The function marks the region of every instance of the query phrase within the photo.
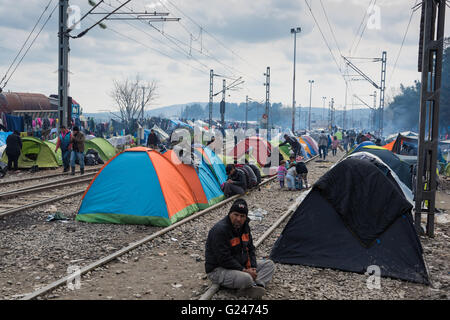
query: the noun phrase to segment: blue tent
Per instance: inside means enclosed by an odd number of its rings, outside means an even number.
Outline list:
[[[0,132],[0,146],[2,146],[6,144],[6,140],[9,135],[13,133],[11,132]]]
[[[354,150],[352,150],[352,152],[356,152],[358,151],[365,146],[374,145],[376,144],[370,141],[365,141],[363,142],[362,142],[358,145],[356,146]]]
[[[214,175],[219,184],[221,185],[227,181],[227,176],[224,163],[222,161],[210,148],[203,146],[201,147],[194,148],[195,152],[198,152],[203,161],[208,165],[211,171]]]
[[[208,204],[211,205],[215,204],[223,200],[225,197],[218,182],[215,177],[207,163],[203,159],[197,169],[197,173],[205,195],[208,201]]]

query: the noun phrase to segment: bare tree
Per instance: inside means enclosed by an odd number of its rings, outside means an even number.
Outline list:
[[[134,121],[144,117],[145,108],[149,106],[151,102],[155,100],[157,96],[156,92],[157,90],[157,85],[156,81],[146,82],[140,79],[140,75],[136,75],[134,80],[127,78],[119,81],[113,80],[114,87],[110,94],[118,108],[120,115],[115,115],[128,125],[131,125]]]

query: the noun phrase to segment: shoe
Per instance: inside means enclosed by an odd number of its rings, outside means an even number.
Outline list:
[[[255,299],[260,299],[264,296],[265,292],[266,291],[264,287],[256,285],[253,286],[248,288],[243,289],[239,289],[237,293],[238,296],[246,296]]]
[[[63,172],[68,172],[70,170],[67,168],[65,168]]]
[[[84,168],[80,168],[80,174],[83,175],[84,173]]]
[[[73,169],[71,171],[71,175],[75,175],[75,167],[70,168]]]

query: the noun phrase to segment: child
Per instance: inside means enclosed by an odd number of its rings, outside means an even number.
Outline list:
[[[290,191],[295,190],[295,178],[297,175],[296,168],[294,163],[290,163],[289,168],[287,171],[286,177],[288,189]]]
[[[337,136],[333,136],[333,140],[331,144],[332,150],[332,155],[335,156],[336,156],[337,152],[337,150],[339,143],[339,139],[338,141]]]
[[[277,173],[277,177],[280,184],[280,188],[284,188],[284,181],[287,171],[285,164],[286,162],[287,161],[283,160],[280,162],[280,166],[278,168]]]
[[[306,189],[309,188],[308,181],[307,183],[307,178],[308,170],[305,163],[302,161],[301,161],[296,164],[296,171],[299,177],[300,183],[300,188],[301,190],[303,188],[302,183],[303,181]]]

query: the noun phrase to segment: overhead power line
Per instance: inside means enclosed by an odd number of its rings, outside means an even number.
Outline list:
[[[5,80],[8,75],[9,72],[25,47],[28,41],[41,20],[45,13],[48,9],[50,5],[53,0],[50,0],[39,17],[37,21],[32,29],[29,34],[19,51],[11,63],[5,74],[1,80],[0,83],[0,87],[1,85],[1,83]]]
[[[336,59],[336,58],[322,30],[315,16],[309,3],[305,0],[305,2],[309,9],[315,23],[318,28],[327,47],[341,75],[344,79],[345,80],[342,70]]]
[[[21,63],[29,51],[32,47],[35,42],[46,25],[51,18],[54,12],[58,6],[58,3],[53,9],[46,20],[42,26],[39,31],[33,39],[32,41],[13,70],[6,81],[5,81],[3,85],[0,89],[0,92],[4,89],[11,78],[14,74]]]
[[[412,9],[411,8],[411,13],[404,36],[403,37],[401,45],[397,55],[389,81],[390,84],[393,77],[393,75],[396,69],[397,63],[401,53],[406,37],[408,33],[409,29],[413,17],[414,11],[415,13],[414,8],[417,6],[417,2],[420,0],[415,0],[415,3]]]

